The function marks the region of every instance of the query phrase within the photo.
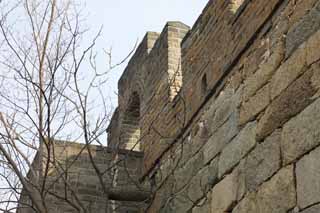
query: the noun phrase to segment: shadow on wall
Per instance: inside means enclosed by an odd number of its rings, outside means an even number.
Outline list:
[[[140,137],[140,98],[138,93],[137,92],[133,92],[129,100],[129,104],[128,107],[125,112],[124,115],[121,126],[120,140],[120,144],[119,145],[121,149],[125,149],[129,150],[140,151],[140,141],[139,143]]]

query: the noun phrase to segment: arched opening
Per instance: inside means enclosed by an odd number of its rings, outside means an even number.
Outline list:
[[[120,148],[138,151],[140,151],[140,98],[138,93],[134,92],[131,96],[129,100],[129,104],[126,111],[125,110],[124,116],[122,121],[120,139]]]

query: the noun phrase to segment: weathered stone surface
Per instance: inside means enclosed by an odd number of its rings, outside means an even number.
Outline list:
[[[309,206],[316,204],[320,202],[320,160],[319,162],[320,156],[320,148],[317,148],[309,154],[305,156],[297,162],[296,170],[297,180],[297,195],[298,203],[299,207],[303,209]]]
[[[218,162],[219,158],[216,158],[212,160],[208,166],[208,182],[209,186],[213,186],[217,183],[218,179]]]
[[[234,180],[237,185],[237,201],[241,200],[244,196],[247,191],[246,185],[245,172],[245,162],[246,161],[242,160],[237,167],[233,170],[231,174],[232,174],[235,180]]]
[[[320,28],[320,3],[317,3],[315,7],[311,9],[309,13],[305,16],[291,28],[287,34],[286,47],[286,56],[288,56],[302,43],[310,37],[314,32]]]
[[[163,177],[166,177],[170,175],[174,168],[175,168],[176,164],[172,159],[169,158],[162,162],[162,163],[159,169],[159,171],[155,176],[155,181],[159,183],[163,182]]]
[[[313,64],[311,68],[313,69],[313,75],[311,79],[311,84],[314,89],[318,90],[318,94],[319,93],[320,85],[320,63],[316,63],[314,64]],[[313,98],[316,98],[320,96],[317,95],[317,96]]]
[[[290,13],[290,21],[291,25],[289,26],[292,26],[292,24],[295,24],[303,18],[301,17],[303,17],[310,12],[310,11],[314,6],[317,1],[318,0],[298,0],[300,1],[291,2],[291,1],[287,4],[289,4],[287,11],[288,13],[286,14]]]
[[[239,120],[239,124],[242,125],[253,119],[254,117],[262,111],[269,105],[270,101],[270,84],[267,84],[257,92],[257,94],[252,97],[246,102],[245,102],[241,105],[240,112]]]
[[[166,173],[174,171],[174,176],[176,180],[177,184],[176,185],[177,189],[179,189],[186,185],[190,183],[191,180],[203,166],[203,152],[199,152],[188,161],[184,166],[176,168],[170,168],[171,170],[167,172],[165,170],[163,174],[168,174]]]
[[[211,199],[209,195],[208,198],[205,198],[198,203],[197,202],[197,206],[196,206],[192,209],[192,213],[210,213],[210,203]]]
[[[209,172],[209,167],[206,167],[202,169],[193,177],[188,181],[187,185],[184,186],[180,188],[176,188],[173,193],[175,195],[171,198],[167,198],[169,199],[169,203],[166,208],[166,212],[188,212],[197,201],[205,197],[211,187],[210,183],[211,175]],[[176,181],[175,184],[179,184]]]
[[[217,156],[218,153],[221,152],[224,147],[230,142],[233,137],[237,135],[239,131],[238,128],[238,113],[234,112],[224,124],[209,138],[207,142],[204,146],[203,148],[204,156],[204,164],[208,163],[210,161]]]
[[[257,193],[254,192],[250,193],[242,200],[236,205],[232,212],[233,213],[257,213],[257,207],[256,194]]]
[[[252,123],[247,124],[241,131],[224,149],[221,154],[219,162],[219,177],[221,177],[233,167],[240,162],[241,159],[255,146],[256,142],[255,138],[256,132],[256,122],[252,122]]]
[[[308,208],[301,212],[302,213],[319,213],[320,211],[320,205],[315,205],[317,206],[313,206],[309,208]]]
[[[191,209],[194,204],[200,199],[206,197],[209,190],[217,181],[217,175],[218,171],[217,164],[217,159],[215,159],[208,165],[201,169],[197,166],[203,166],[203,163],[198,160],[202,158],[191,159],[190,162],[173,174],[173,180],[172,184],[172,188],[165,192],[167,194],[175,194],[172,198],[166,197],[161,212],[186,212]],[[197,209],[198,212],[209,207],[204,205]],[[168,186],[168,181],[165,185]],[[208,200],[206,204],[208,206]]]
[[[212,200],[211,204],[212,203],[216,203],[216,205],[212,204],[212,208],[213,212],[219,212],[227,206],[226,203],[232,203],[232,205],[243,198],[246,192],[245,173],[245,161],[241,161],[237,167],[232,171],[232,173],[223,178],[213,189],[211,193],[214,198],[212,199],[217,199],[216,201]],[[215,193],[220,190],[222,190],[221,189],[223,185],[225,185],[226,189],[222,189],[228,191],[227,196],[223,194]],[[235,194],[231,197],[231,191]],[[220,206],[219,202],[220,202],[224,205]],[[216,186],[217,186],[216,192],[215,190]]]
[[[274,75],[271,80],[271,97],[272,101],[274,99],[285,89],[300,75],[306,70],[306,50],[305,45],[301,45],[286,62],[281,65]]]
[[[198,172],[190,182],[186,189],[187,191],[186,195],[190,201],[191,200],[194,203],[200,199],[206,196],[206,195],[211,187],[210,188],[209,180],[210,172],[209,174],[209,169],[210,168],[206,167],[204,168]]]
[[[234,93],[230,99],[224,101],[220,104],[218,106],[216,110],[214,118],[212,121],[211,126],[214,128],[210,129],[214,131],[224,123],[225,123],[228,118],[236,111],[240,103],[241,93],[242,89],[241,88],[236,92]]]
[[[287,121],[301,111],[312,102],[312,96],[316,93],[316,89],[310,84],[313,73],[313,69],[309,69],[308,71],[303,74],[300,78],[295,81],[276,98],[268,107],[266,111],[260,120],[258,124],[257,132],[257,136],[258,140],[263,138],[273,132],[276,128],[280,127]]]
[[[283,128],[281,143],[283,159],[283,163],[287,164],[293,161],[305,153],[309,151],[315,147],[320,144],[320,99],[318,99],[298,115],[285,124]]]
[[[179,145],[176,152],[177,154],[172,155],[172,158],[175,158],[175,164],[179,163],[176,161],[180,161],[180,164],[183,164],[188,161],[196,155],[198,155],[202,148],[206,143],[210,137],[208,129],[208,126],[206,122],[202,120],[197,123],[193,128],[189,135],[184,139],[183,143],[179,144]]]
[[[257,145],[257,146],[248,156],[245,161],[245,169],[244,167],[245,177],[246,189],[250,191],[256,190],[260,184],[261,184],[274,174],[280,167],[281,163],[280,155],[280,147],[281,133],[280,131],[276,131],[261,144]]]
[[[238,185],[236,180],[236,176],[233,174],[229,174],[231,175],[228,175],[212,189],[211,198],[212,199],[211,204],[211,212],[217,213],[221,213],[229,211],[233,206],[237,200],[237,195]]]
[[[295,207],[296,203],[296,193],[293,166],[289,166],[280,170],[278,174],[276,174],[274,178],[271,179],[271,181],[266,183],[264,187],[259,191],[258,200],[260,195],[263,201],[261,202],[266,205],[261,205],[260,208],[265,212],[284,212],[290,209]],[[274,190],[276,193],[278,194],[274,194]]]
[[[268,59],[264,63],[260,65],[258,70],[251,76],[246,79],[244,83],[242,101],[246,101],[252,96],[262,87],[269,81],[276,70],[280,65],[284,57],[284,51],[283,42],[279,42],[273,52]]]
[[[207,112],[204,116],[204,118],[206,121],[209,128],[209,133],[213,133],[227,121],[230,116],[236,111],[238,106],[240,103],[240,101],[242,89],[241,88],[236,91],[232,89],[227,89],[226,91],[222,91],[218,97],[210,107]]]
[[[262,185],[257,193],[253,192],[248,195],[234,208],[233,213],[272,213],[284,213],[295,207],[296,203],[296,193],[294,183],[293,166],[289,166],[282,169],[273,177],[267,182]]]
[[[239,70],[234,73],[228,80],[227,86],[226,89],[232,89],[236,90],[241,86],[243,79],[243,74],[241,73],[242,67],[240,67]]]
[[[307,42],[305,48],[306,46],[306,61],[309,66],[320,59],[320,53],[319,49],[320,43],[320,30],[315,33],[310,38]]]
[[[166,197],[167,202],[165,204],[162,208],[160,212],[168,213],[183,212],[188,212],[189,209],[191,209],[194,203],[184,194],[180,195],[178,194],[173,199]]]
[[[170,212],[171,209],[172,211],[172,207],[174,204],[174,202],[170,202],[170,198],[168,198],[168,194],[173,194],[173,190],[174,180],[173,182],[171,177],[166,183],[167,184],[163,187],[159,188],[159,189],[155,195],[154,202],[150,210],[152,212],[158,211],[163,212]],[[184,202],[184,200],[181,200],[181,202]]]
[[[300,212],[299,207],[296,206],[296,207],[288,211],[288,213],[299,213]]]
[[[320,32],[313,32],[304,43],[302,43],[292,55],[291,57],[287,59],[285,63],[283,63],[272,78],[271,81],[271,99],[274,99],[276,97],[296,79],[301,74],[306,71],[306,67],[316,62],[320,58],[320,54],[318,50],[318,47],[320,39]],[[320,10],[319,13],[320,15]]]

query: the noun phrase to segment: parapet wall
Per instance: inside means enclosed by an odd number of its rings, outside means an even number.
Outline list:
[[[126,150],[118,150],[116,155],[113,149],[105,147],[91,145],[89,146],[82,144],[70,142],[56,141],[55,140],[50,158],[51,165],[47,177],[42,178],[46,180],[45,196],[45,202],[48,213],[67,213],[86,212],[90,213],[123,212],[138,212],[146,206],[143,202],[136,202],[140,194],[144,194],[144,190],[150,190],[145,187],[137,188],[142,173],[141,169],[143,154]],[[20,198],[19,203],[18,213],[34,213],[33,204],[25,190],[23,191]],[[35,177],[29,173],[28,178],[30,182],[37,183]],[[45,154],[43,162],[45,165],[49,155]],[[39,163],[38,154],[33,163]],[[95,168],[99,168],[99,176]],[[92,157],[91,159],[89,153],[89,149]]]
[[[300,212],[307,213],[320,211],[320,164],[318,160],[320,156],[320,101],[319,97],[320,93],[320,0],[213,0],[209,2],[193,28],[187,32],[187,27],[180,23],[169,23],[161,34],[148,34],[131,61],[119,83],[119,107],[109,129],[109,145],[120,144],[120,147],[133,148],[132,144],[140,144],[139,149],[144,152],[144,169],[142,180],[152,185],[153,195],[151,202],[146,211],[151,213],[160,212],[209,212],[213,213],[226,212],[241,213]],[[129,123],[132,128],[123,128]],[[132,145],[125,147],[129,140]],[[138,96],[139,101],[131,101]],[[133,141],[131,132],[135,132]]]
[[[113,139],[108,141],[110,146],[130,149],[139,150],[140,143],[137,144],[140,135],[146,135],[151,130],[137,127],[148,126],[142,118],[147,117],[146,114],[159,111],[156,107],[162,107],[165,103],[170,101],[177,93],[180,89],[182,81],[181,72],[181,51],[180,44],[182,39],[190,28],[179,22],[168,22],[160,34],[153,32],[148,32],[134,54],[118,83],[119,93],[119,105],[117,111],[118,117],[113,119],[109,129],[109,138]],[[111,131],[111,128],[115,129],[118,124],[118,132],[115,130]]]

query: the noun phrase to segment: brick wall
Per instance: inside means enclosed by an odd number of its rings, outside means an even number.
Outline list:
[[[320,165],[318,161],[320,154],[320,134],[319,130],[320,116],[320,68],[319,64],[320,54],[320,0],[211,0],[208,4],[192,29],[188,31],[188,27],[178,22],[169,22],[161,33],[148,33],[129,64],[119,83],[119,114],[113,121],[120,131],[132,96],[136,91],[139,95],[140,105],[139,124],[141,149],[144,153],[143,180],[152,184],[153,196],[146,212],[206,212],[217,213],[222,212],[245,213],[296,212],[310,213],[319,211],[320,193]],[[121,144],[118,133],[109,128],[109,133],[116,142]]]
[[[68,213],[83,212],[82,207],[87,212],[104,213],[108,212],[112,213],[133,212],[138,212],[144,207],[144,203],[135,202],[113,201],[114,195],[105,194],[102,186],[97,174],[89,157],[88,150],[83,144],[56,141],[54,145],[55,166],[51,165],[48,175],[46,185],[46,197],[45,202],[49,213]],[[137,152],[130,152],[126,150],[118,150],[116,160],[114,150],[109,148],[91,145],[89,148],[92,155],[95,166],[99,168],[102,180],[107,191],[124,190],[127,192],[135,190],[141,190],[141,188],[137,188],[138,180],[141,176],[142,154]],[[24,190],[20,199],[19,203],[18,213],[31,213],[35,211],[25,204],[33,205]],[[29,173],[29,179],[35,183],[31,175]],[[39,162],[36,157],[35,162]]]
[[[151,186],[151,196],[147,206],[142,202],[111,200],[109,195],[103,194],[97,177],[85,151],[73,162],[75,154],[84,146],[72,143],[57,143],[56,151],[62,166],[72,164],[69,170],[68,177],[89,212],[154,212],[196,213],[200,212],[265,213],[275,212],[284,213],[311,213],[320,211],[320,146],[320,0],[210,0],[192,29],[180,22],[168,22],[161,33],[148,32],[130,61],[119,82],[119,105],[112,118],[108,131],[108,148],[91,146],[98,167],[108,169],[112,163],[119,162],[104,178],[105,186],[111,189],[127,190],[132,187]],[[74,212],[73,208],[56,198],[48,197],[52,212]],[[65,188],[62,181],[56,181],[51,189],[62,193]],[[50,173],[50,180],[56,180],[58,172],[53,169]],[[33,210],[22,208],[17,212],[24,213]],[[29,201],[22,196],[22,200]]]

